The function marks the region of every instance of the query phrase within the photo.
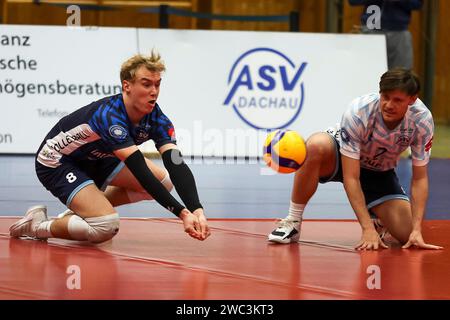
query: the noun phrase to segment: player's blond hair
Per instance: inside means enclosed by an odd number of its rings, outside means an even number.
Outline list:
[[[164,62],[161,58],[160,54],[156,50],[152,50],[150,55],[148,56],[143,55],[139,54],[132,57],[127,60],[122,64],[120,74],[120,79],[122,84],[124,80],[132,82],[135,80],[135,76],[137,71],[141,66],[145,66],[148,71],[154,72],[158,72],[160,73],[165,71],[166,69]]]

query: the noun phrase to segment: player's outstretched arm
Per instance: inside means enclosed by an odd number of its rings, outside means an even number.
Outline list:
[[[351,205],[357,217],[362,229],[362,236],[360,242],[356,245],[355,249],[360,250],[371,250],[373,249],[377,250],[380,246],[384,248],[389,248],[380,238],[371,220],[369,213],[365,204],[365,199],[362,190],[359,178],[360,174],[360,161],[346,156],[342,155],[342,162],[344,183],[344,187]]]
[[[205,239],[210,235],[210,230],[207,223],[207,220],[204,214],[203,208],[200,202],[194,177],[191,171],[184,161],[180,151],[177,148],[175,144],[169,143],[159,148],[159,152],[161,153],[164,165],[168,171],[174,187],[186,206],[193,214],[197,216],[203,241]]]
[[[131,172],[139,182],[144,189],[161,205],[165,208],[170,211],[183,220],[185,231],[191,236],[200,240],[202,235],[201,235],[198,224],[194,222],[199,220],[198,218],[176,200],[153,174],[146,164],[144,157],[139,149],[135,146],[136,145],[114,151],[114,154],[122,161],[123,161]]]
[[[402,248],[407,248],[414,246],[425,249],[442,249],[443,247],[438,246],[425,243],[422,236],[421,228],[428,196],[428,182],[427,165],[423,166],[413,166],[413,171],[411,183],[411,207],[413,228],[408,241]]]

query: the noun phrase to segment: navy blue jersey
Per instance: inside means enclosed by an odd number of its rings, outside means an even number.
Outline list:
[[[46,137],[38,150],[37,161],[45,166],[55,168],[65,161],[69,160],[73,161],[96,160],[108,157],[115,157],[112,151],[135,145],[139,145],[148,140],[154,140],[156,149],[168,143],[176,143],[173,124],[161,110],[157,103],[152,112],[143,117],[138,125],[133,125],[128,117],[123,100],[122,94],[118,94],[94,102],[62,118],[53,128]]]

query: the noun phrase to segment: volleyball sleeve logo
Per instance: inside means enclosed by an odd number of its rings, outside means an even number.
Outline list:
[[[125,128],[119,125],[113,125],[109,128],[109,132],[111,136],[112,137],[120,140],[124,140],[127,136],[127,132]]]

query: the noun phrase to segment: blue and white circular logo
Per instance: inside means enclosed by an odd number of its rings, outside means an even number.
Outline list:
[[[228,79],[229,91],[223,105],[231,105],[239,117],[250,126],[257,129],[274,129],[288,127],[299,115],[303,105],[304,97],[304,84],[302,80],[302,75],[308,63],[303,61],[300,65],[295,65],[285,54],[270,48],[256,48],[243,53],[236,61],[232,67]]]
[[[112,137],[116,138],[123,139],[127,137],[127,133],[126,129],[119,125],[114,125],[109,128],[109,132]]]

